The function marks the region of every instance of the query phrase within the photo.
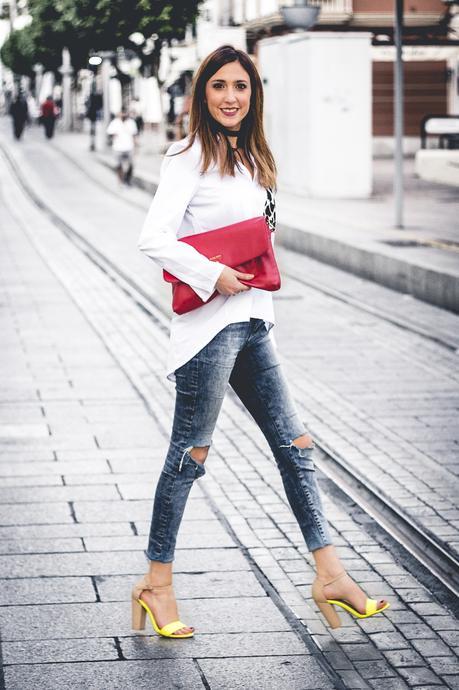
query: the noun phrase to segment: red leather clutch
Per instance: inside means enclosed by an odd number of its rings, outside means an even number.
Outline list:
[[[220,263],[242,272],[255,274],[251,281],[241,280],[245,285],[270,291],[279,290],[281,282],[280,276],[273,250],[271,239],[271,232],[263,215],[217,229],[181,238],[179,240],[192,246],[198,251],[209,259]],[[172,284],[173,298],[172,308],[175,313],[184,314],[205,304],[190,286],[179,280],[164,269],[163,274],[164,280]],[[215,298],[219,294],[216,290],[206,303]]]

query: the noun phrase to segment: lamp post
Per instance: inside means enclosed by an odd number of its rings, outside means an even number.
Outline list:
[[[394,124],[395,146],[395,168],[394,185],[395,207],[395,226],[401,229],[404,227],[403,220],[403,144],[404,122],[403,104],[404,100],[403,93],[403,69],[402,40],[404,5],[403,0],[396,0],[395,11],[395,16],[394,39],[396,51],[396,59],[394,65]]]
[[[108,148],[109,144],[108,138],[106,132],[111,120],[110,97],[111,62],[112,58],[116,55],[114,51],[102,51],[98,53],[102,60],[101,67],[102,84],[103,104],[103,124],[105,136],[104,139],[106,148]]]
[[[71,77],[73,73],[73,69],[71,65],[70,54],[68,48],[64,47],[62,51],[62,64],[59,70],[62,75],[62,81],[63,91],[62,95],[63,99],[62,106],[63,104],[63,127],[64,131],[70,131],[72,128],[72,112],[71,89]]]
[[[89,64],[92,74],[91,86],[89,99],[88,116],[90,123],[90,151],[95,151],[96,147],[95,143],[96,141],[96,125],[97,117],[101,104],[101,99],[96,90],[96,76],[97,68],[102,62],[102,58],[97,55],[92,55],[89,59]]]

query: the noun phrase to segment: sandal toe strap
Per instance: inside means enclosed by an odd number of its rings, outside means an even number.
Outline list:
[[[186,628],[187,626],[179,620],[178,620],[171,622],[163,626],[160,631],[162,633],[168,634],[172,634],[182,628]]]
[[[373,614],[377,611],[378,607],[378,603],[376,599],[367,598],[366,601],[366,614],[369,615]]]

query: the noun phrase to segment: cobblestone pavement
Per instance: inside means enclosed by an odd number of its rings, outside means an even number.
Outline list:
[[[180,539],[175,569],[181,616],[198,628],[196,638],[173,647],[169,641],[130,633],[127,595],[131,581],[144,570],[143,550],[151,506],[151,497],[167,441],[173,389],[163,376],[168,327],[160,312],[153,322],[29,202],[3,168],[2,241],[2,393],[0,433],[2,569],[1,626],[7,690],[35,683],[41,687],[148,687],[153,666],[167,688],[179,674],[181,687],[301,688],[340,687],[359,688],[454,687],[457,682],[457,621],[386,546],[368,532],[361,515],[324,488],[326,508],[339,552],[351,574],[374,596],[387,596],[393,604],[385,617],[356,623],[343,614],[344,628],[331,632],[317,615],[309,595],[313,564],[285,499],[278,473],[260,434],[234,399],[227,397],[204,478],[194,487]],[[430,472],[428,486],[436,495],[420,494],[427,509],[449,498],[448,485],[435,479],[445,473],[450,487],[457,472],[454,387],[454,356],[434,344],[289,279],[277,304],[277,337],[294,390],[313,434],[372,472],[385,491],[400,489],[398,499],[405,508],[402,488],[419,475],[415,460]],[[60,163],[59,199],[48,191],[59,212],[102,247],[109,228],[112,254],[129,273],[135,269],[127,248],[137,234],[142,209],[94,188],[83,189],[77,173]],[[426,441],[427,433],[404,435],[409,425],[395,425],[392,418],[422,418],[436,440]],[[283,253],[289,271],[318,270],[314,262]],[[43,173],[41,181],[31,173],[28,180],[43,197],[51,175]],[[141,261],[140,281],[149,281],[152,268]],[[379,299],[386,304],[394,297],[389,292],[377,287]],[[427,306],[451,330],[449,316]],[[393,485],[402,468],[415,472]],[[332,665],[340,678],[327,675],[324,663]],[[457,529],[453,514],[440,517]],[[335,271],[334,280],[345,281],[345,275]],[[424,307],[413,300],[414,315]]]

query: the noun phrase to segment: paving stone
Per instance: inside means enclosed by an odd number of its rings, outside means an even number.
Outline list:
[[[150,638],[140,636],[129,638],[122,638],[120,642],[123,655],[126,659],[176,658],[185,658],[190,657],[198,659],[205,658],[236,657],[240,656],[253,657],[264,657],[292,655],[299,655],[304,656],[310,653],[303,642],[297,637],[294,632],[258,632],[231,634],[219,633],[195,635],[192,644],[180,648],[176,645],[166,644],[157,636]]]
[[[441,685],[442,681],[429,669],[425,666],[419,666],[417,667],[399,667],[398,671],[405,679],[409,685],[420,685],[429,683],[434,685],[436,684]]]
[[[23,505],[0,505],[0,526],[17,525],[49,524],[58,523],[73,523],[73,521],[68,504],[64,503],[54,503],[51,511],[47,504],[29,504],[26,511]]]
[[[330,651],[329,652],[325,651],[325,656],[330,665],[334,670],[338,672],[342,670],[353,670],[353,665],[344,653],[337,651],[336,652]]]
[[[73,522],[69,524],[35,525],[24,525],[0,526],[0,539],[16,539],[24,542],[28,539],[35,540],[37,543],[42,540],[50,538],[59,539],[97,535],[95,536],[102,536],[129,535],[133,533],[132,528],[128,522],[104,523],[88,523],[82,524]]]
[[[130,600],[127,596],[125,602],[119,603],[114,607],[112,603],[78,604],[70,604],[30,606],[16,606],[6,607],[0,610],[0,618],[3,640],[47,639],[52,638],[84,637],[131,636]],[[252,598],[204,599],[182,600],[180,604],[180,616],[185,621],[192,621],[197,633],[207,633],[256,632],[263,630],[276,632],[289,631],[291,627],[269,598],[254,597]],[[148,626],[143,634],[152,635],[152,630],[148,620]]]
[[[227,571],[217,572],[187,573],[174,572],[174,590],[178,599],[186,598],[191,599],[197,598],[250,597],[266,597],[266,593],[252,572],[236,571],[237,572]],[[95,581],[101,601],[125,601],[132,585],[125,576],[95,576]]]
[[[79,522],[107,522],[146,520],[151,518],[153,500],[153,496],[151,500],[113,501],[84,502],[80,501],[74,504],[75,514]],[[206,502],[199,499],[191,499],[191,495],[185,508],[183,520],[204,520],[211,519],[215,516]]]
[[[396,629],[390,620],[383,616],[378,615],[374,618],[362,619],[356,619],[357,624],[365,633],[394,632],[396,631]]]
[[[439,604],[431,602],[433,603],[413,603],[409,606],[418,614],[424,617],[427,616],[448,616],[448,611]]]
[[[449,656],[451,652],[449,647],[445,643],[438,639],[422,639],[418,640],[414,639],[412,642],[413,646],[419,651],[422,656],[429,658],[435,656]]]
[[[174,659],[173,660],[135,661],[121,661],[115,664],[111,662],[90,662],[62,664],[32,664],[12,666],[5,669],[5,690],[17,690],[28,687],[36,687],[42,690],[78,690],[97,689],[125,690],[130,687],[139,690],[151,690],[153,676],[158,687],[170,687],[170,679],[174,678],[174,690],[192,690],[204,687],[199,672],[191,660]]]
[[[444,631],[457,630],[457,620],[453,617],[449,615],[442,615],[438,616],[437,615],[433,616],[425,616],[425,622],[435,630],[438,631]]]
[[[355,671],[342,670],[339,675],[344,683],[346,688],[355,689],[368,689],[369,687],[363,678]]]
[[[114,486],[105,485],[96,487],[86,486],[83,487],[73,486],[26,488],[17,487],[4,490],[0,489],[0,502],[5,503],[14,503],[18,504],[25,503],[38,503],[70,501],[83,501],[114,500],[119,501],[119,495]]]
[[[200,659],[199,664],[210,687],[214,690],[226,690],[231,687],[235,690],[264,690],[268,687],[274,687],[278,690],[318,690],[322,688],[332,689],[334,686],[330,679],[326,676],[316,660],[310,656],[299,657],[286,655],[269,658],[252,657],[248,658],[242,657],[214,660],[210,659]]]
[[[95,460],[87,461],[81,460],[77,462],[59,462],[55,461],[49,462],[41,462],[37,461],[33,462],[4,462],[0,463],[0,476],[5,477],[9,476],[20,477],[26,477],[31,476],[35,478],[40,475],[46,475],[49,482],[51,479],[50,475],[69,475],[80,474],[84,476],[88,474],[101,473],[109,474],[110,468],[105,460]]]
[[[379,633],[375,633],[370,636],[371,641],[375,644],[378,649],[384,650],[399,649],[408,648],[409,644],[405,638],[398,633],[384,632]]]
[[[66,577],[60,578],[36,578],[31,577],[11,580],[0,580],[0,605],[16,605],[69,602],[96,602],[95,590],[89,578]]]
[[[361,644],[341,644],[340,647],[345,654],[353,661],[371,661],[383,659],[382,654],[372,645],[366,642]]]
[[[450,631],[439,631],[438,634],[449,646],[454,647],[459,647],[459,630],[452,630]]]
[[[4,577],[14,578],[24,577],[27,572],[36,576],[64,576],[119,575],[145,572],[147,562],[143,552],[103,552],[56,554],[45,554],[21,556],[0,556],[0,571]],[[178,551],[174,563],[174,572],[206,572],[228,570],[250,570],[248,563],[237,548],[226,549],[215,549],[211,552],[205,549],[183,550]]]
[[[394,609],[391,605],[391,608],[385,611],[384,614],[388,618],[393,622],[397,624],[417,624],[422,623],[422,619],[417,615],[408,609],[404,607],[398,610]]]
[[[3,661],[5,665],[54,663],[112,660],[118,660],[119,654],[114,640],[109,638],[85,639],[56,640],[43,640],[35,641],[31,640],[15,642],[2,642]]]
[[[214,532],[209,534],[206,533],[206,523],[203,522],[203,528],[195,533],[183,534],[179,532],[176,545],[176,549],[208,549],[230,547],[236,546],[235,542],[227,532],[218,533]],[[144,535],[137,536],[133,535],[122,537],[86,537],[84,541],[87,551],[106,551],[137,550],[146,548],[147,542]]]
[[[427,660],[432,669],[435,673],[441,676],[453,675],[454,676],[459,677],[459,660],[457,656],[452,655],[448,656],[431,657]]]
[[[33,539],[16,539],[12,540],[4,539],[0,539],[0,554],[14,554],[37,553],[68,552],[80,552],[84,551],[82,539],[68,538],[66,539],[43,539],[39,540]]]
[[[419,666],[423,665],[423,660],[421,656],[415,650],[407,648],[409,649],[397,650],[387,650],[383,652],[385,657],[390,663],[393,667],[408,666]]]
[[[382,678],[380,679],[370,679],[368,682],[374,690],[408,690],[409,686],[400,678]]]
[[[361,676],[366,679],[389,677],[397,675],[384,660],[379,661],[377,660],[372,660],[370,661],[355,661],[354,664],[356,669]]]

